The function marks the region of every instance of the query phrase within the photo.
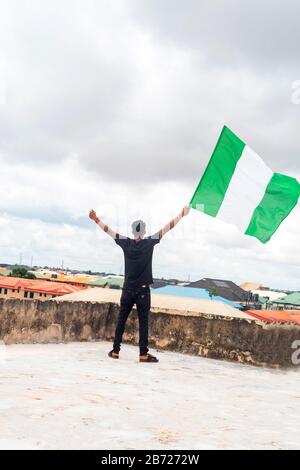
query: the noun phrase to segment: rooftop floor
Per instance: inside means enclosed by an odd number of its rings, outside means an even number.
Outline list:
[[[140,364],[137,360],[137,347],[124,345],[120,360],[111,360],[106,355],[111,345],[105,342],[89,343],[11,345],[4,347],[0,360],[0,449],[96,449],[230,449],[234,448],[255,449],[300,449],[300,387],[299,372],[293,370],[288,372],[265,369],[168,352],[158,352],[160,364]]]

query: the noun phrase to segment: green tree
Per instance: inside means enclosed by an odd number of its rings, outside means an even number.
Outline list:
[[[210,297],[211,301],[213,297],[213,296],[217,296],[217,289],[213,287],[211,288],[209,288],[208,293]]]
[[[36,279],[36,276],[25,268],[21,266],[17,266],[11,271],[10,275],[11,277],[15,277],[27,279]]]

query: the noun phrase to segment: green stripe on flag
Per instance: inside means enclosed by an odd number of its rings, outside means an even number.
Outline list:
[[[222,203],[228,187],[238,162],[244,149],[245,145],[230,129],[224,126],[208,165],[192,198],[190,202],[190,206],[211,216],[216,216]]]
[[[274,173],[266,189],[265,195],[254,211],[248,227],[245,233],[259,239],[262,243],[266,243],[270,239],[281,223],[290,213],[297,203],[300,193],[300,185],[296,179],[282,174]]]

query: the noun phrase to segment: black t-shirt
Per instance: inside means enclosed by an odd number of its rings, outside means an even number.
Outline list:
[[[117,234],[115,241],[117,245],[118,245],[123,249],[125,261],[125,277],[124,288],[127,289],[139,287],[143,285],[148,285],[153,283],[152,268],[152,258],[154,246],[160,242],[159,234],[154,235],[137,241]]]

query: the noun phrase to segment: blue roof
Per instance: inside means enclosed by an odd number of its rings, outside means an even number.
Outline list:
[[[196,288],[185,286],[167,285],[156,289],[152,289],[154,294],[163,295],[175,296],[193,298],[205,300],[211,300],[209,295],[208,290],[200,288]],[[241,309],[243,307],[239,304],[231,301],[220,296],[213,296],[212,300],[220,301],[224,303],[233,307]]]

